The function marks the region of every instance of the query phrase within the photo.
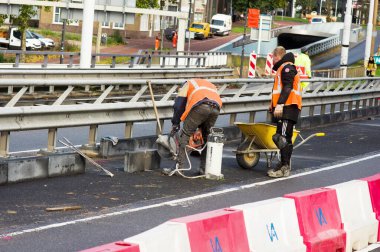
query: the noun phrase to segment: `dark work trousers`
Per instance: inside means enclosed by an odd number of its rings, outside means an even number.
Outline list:
[[[219,114],[219,108],[204,103],[192,108],[192,109],[187,116],[183,124],[183,129],[181,130],[180,137],[179,141],[180,145],[177,162],[180,169],[184,168],[184,165],[186,161],[186,145],[188,145],[190,136],[193,135],[197,128],[201,128],[203,139],[206,144],[210,130],[214,125],[216,121]],[[206,157],[206,149],[203,150],[201,156],[201,161],[200,170],[204,171],[205,167]]]
[[[281,163],[284,165],[290,165],[290,161],[293,149],[292,139],[295,122],[291,120],[282,119],[284,120],[280,120],[277,122],[277,126],[276,133],[277,133],[285,137],[287,142],[287,144],[284,148],[280,149],[281,159]]]

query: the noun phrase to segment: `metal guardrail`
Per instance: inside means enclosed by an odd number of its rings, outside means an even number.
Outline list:
[[[159,51],[146,51],[141,54],[112,54],[100,53],[92,55],[91,68],[103,68],[107,66],[103,64],[96,64],[96,57],[107,58],[111,58],[111,64],[106,67],[111,68],[121,67],[125,68],[151,68],[155,67],[162,68],[170,66],[174,68],[185,67],[187,68],[192,67],[221,67],[226,66],[228,53],[224,52],[205,52],[201,51],[191,52],[174,52],[176,53]],[[3,66],[8,65],[13,68],[30,67],[34,67],[39,66],[35,64],[21,63],[21,55],[38,55],[43,56],[43,61],[39,67],[44,68],[50,67],[48,66],[70,68],[78,68],[78,64],[74,64],[74,60],[80,56],[80,52],[67,52],[45,51],[32,51],[10,50],[0,50],[0,53],[5,54],[15,54],[15,60],[14,64],[2,64]],[[57,61],[61,56],[66,57],[66,64],[53,63],[49,62],[49,57],[53,56],[57,56],[56,59]],[[117,58],[127,58],[124,64],[117,63]],[[139,59],[140,64],[135,64],[135,58]],[[153,59],[158,57],[157,64]]]
[[[104,124],[125,123],[125,137],[131,137],[134,122],[149,121],[155,121],[155,115],[152,103],[147,93],[147,83],[143,80],[111,80],[107,82],[96,80],[79,80],[75,82],[66,79],[60,80],[12,80],[1,80],[0,89],[10,84],[6,81],[10,81],[14,88],[19,90],[10,101],[3,105],[0,115],[0,156],[7,156],[11,131],[23,131],[37,129],[48,129],[48,137],[47,150],[53,152],[56,147],[57,128],[84,126],[90,126],[88,145],[95,146],[98,126]],[[304,91],[303,100],[304,107],[309,109],[309,115],[313,117],[316,107],[320,107],[321,115],[336,112],[336,106],[342,112],[347,107],[349,111],[369,106],[379,106],[380,88],[380,78],[348,78],[346,79],[310,79],[310,91]],[[221,95],[224,103],[221,114],[230,114],[230,125],[235,121],[239,113],[250,113],[249,120],[253,123],[257,111],[267,111],[270,100],[270,94],[273,80],[232,79],[226,80],[216,79],[211,81],[219,87],[218,91]],[[164,120],[172,117],[172,108],[176,90],[185,80],[151,80],[156,93],[163,90],[156,98],[159,116],[163,125]],[[47,86],[53,86],[56,97],[49,105],[16,106],[18,102],[28,91],[43,88]],[[91,104],[87,103],[64,105],[70,99],[70,94],[74,89],[84,91],[89,85],[92,92],[99,91],[97,96]],[[131,85],[136,86],[138,91],[120,101],[107,98],[117,84],[119,87]]]
[[[341,78],[343,77],[344,70],[340,68],[336,68],[337,69],[312,70],[312,77],[315,78]],[[357,66],[355,67],[348,67],[347,70],[346,76],[349,78],[361,77],[365,77],[365,67],[363,66]]]

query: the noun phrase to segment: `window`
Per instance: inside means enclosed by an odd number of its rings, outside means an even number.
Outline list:
[[[63,19],[61,17],[61,8],[59,7],[55,7],[54,10],[54,17],[53,24],[63,24]],[[68,19],[68,23],[67,24],[71,26],[79,26],[79,20]]]
[[[56,24],[61,24],[63,23],[61,19],[61,8],[57,7],[54,8],[53,23]]]
[[[115,23],[114,21],[112,28],[115,29],[124,29],[124,24],[122,23]]]
[[[110,22],[108,21],[103,21],[101,25],[102,28],[110,28]]]

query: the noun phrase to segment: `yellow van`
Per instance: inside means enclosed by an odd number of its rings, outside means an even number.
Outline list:
[[[194,38],[204,39],[210,37],[212,37],[212,34],[210,28],[210,24],[208,23],[199,22],[196,22],[192,23],[190,28],[189,30],[194,33]]]

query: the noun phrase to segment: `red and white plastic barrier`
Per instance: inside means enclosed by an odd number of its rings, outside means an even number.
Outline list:
[[[377,219],[379,222],[380,223],[380,174],[376,174],[376,175],[365,178],[362,179],[368,183],[368,184],[370,195],[372,206],[372,208],[375,214]],[[379,225],[377,241],[380,241],[380,224]]]
[[[379,223],[373,211],[367,182],[358,180],[351,181],[327,187],[336,190],[342,220],[344,228],[347,234],[346,237],[346,251],[359,250],[368,246],[368,243],[375,243],[377,240]]]
[[[208,251],[212,252],[279,251],[305,251],[309,252],[344,251],[349,252],[367,247],[369,243],[376,243],[379,239],[380,193],[380,173],[370,177],[330,186],[326,188],[320,188],[289,194],[283,197],[235,206],[229,209],[222,209],[171,220],[154,228],[120,242],[111,243],[85,250],[85,252],[98,252],[102,251],[119,252],[189,252]]]
[[[266,60],[265,69],[265,75],[270,75],[275,74],[275,71],[273,69],[273,55],[272,53],[268,53]]]
[[[248,70],[248,78],[255,78],[256,65],[257,55],[254,51],[250,54],[250,58]]]
[[[266,252],[267,251],[280,251],[285,252],[306,251],[306,247],[303,243],[302,237],[300,233],[294,201],[292,199],[282,198],[277,198],[273,199],[267,200],[242,205],[234,206],[231,208],[243,210],[247,231],[247,235],[249,238],[250,251]]]
[[[285,195],[284,197],[293,199],[296,205],[297,215],[301,233],[304,239],[304,243],[307,247],[307,252],[345,251],[346,233],[343,229],[336,192],[335,190],[327,188],[319,188],[300,192]]]

